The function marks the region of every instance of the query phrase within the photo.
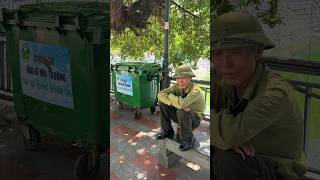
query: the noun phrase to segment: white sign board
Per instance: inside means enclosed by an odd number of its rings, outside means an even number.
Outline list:
[[[20,73],[21,77],[22,89],[23,94],[45,102],[68,108],[74,109],[73,98],[71,77],[70,64],[70,50],[64,47],[20,40],[19,44],[20,62]]]
[[[116,74],[116,88],[117,92],[118,92],[131,96],[133,96],[132,78],[129,74]]]

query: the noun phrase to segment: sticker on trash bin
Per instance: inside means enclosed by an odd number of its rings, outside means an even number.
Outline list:
[[[74,109],[73,98],[71,77],[70,64],[70,49],[60,46],[25,41],[19,40],[20,64],[20,73],[21,77],[22,89],[23,94],[45,102],[68,108]]]
[[[118,92],[131,96],[133,96],[132,79],[133,78],[129,75],[125,74],[116,74],[116,88],[117,92]]]

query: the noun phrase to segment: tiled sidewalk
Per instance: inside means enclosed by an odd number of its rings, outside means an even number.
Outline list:
[[[142,117],[137,120],[133,120],[133,111],[128,106],[120,110],[116,108],[116,104],[115,100],[111,100],[110,121],[111,134],[110,139],[111,148],[110,155],[110,170],[111,172],[110,179],[120,179],[122,180],[137,179],[172,180],[173,179],[189,180],[194,179],[201,180],[210,179],[210,174],[208,170],[185,160],[181,159],[171,167],[168,169],[159,164],[159,142],[153,136],[160,130],[159,114],[151,114],[147,109],[142,111]],[[209,126],[201,126],[198,131],[202,133],[209,134]]]
[[[201,180],[210,179],[209,171],[195,164],[183,159],[180,160],[168,169],[160,165],[158,157],[159,153],[159,142],[153,138],[155,134],[159,129],[159,115],[151,115],[148,110],[143,111],[143,115],[141,119],[137,120],[133,120],[133,113],[130,109],[116,110],[115,102],[111,101],[110,126],[110,130],[111,134],[110,139],[111,143],[110,156],[110,179],[106,175],[106,170],[102,169],[98,180],[112,179],[113,180],[146,179],[169,179],[177,179],[190,180],[194,179]],[[0,100],[0,179],[7,180],[75,180],[73,170],[75,161],[81,153],[81,149],[64,142],[60,140],[49,137],[45,138],[42,149],[35,151],[26,151],[23,147],[21,139],[21,130],[15,119],[15,115],[12,103]],[[209,134],[208,127],[202,125],[199,129],[203,133]],[[105,156],[101,156],[102,168],[109,167],[105,161]]]

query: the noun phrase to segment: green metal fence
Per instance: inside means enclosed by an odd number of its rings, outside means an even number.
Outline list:
[[[268,57],[264,57],[263,61],[267,63],[272,69],[277,71],[287,78],[297,92],[296,95],[297,100],[304,115],[304,126],[305,130],[304,137],[304,149],[307,157],[308,163],[308,171],[318,174],[320,174],[320,162],[319,157],[320,143],[320,134],[318,133],[320,130],[320,120],[319,122],[320,115],[319,111],[320,99],[320,84],[318,80],[320,76],[320,62],[318,61],[301,60],[297,59],[284,58]]]

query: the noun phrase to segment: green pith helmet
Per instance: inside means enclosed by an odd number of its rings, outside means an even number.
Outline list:
[[[195,77],[195,75],[192,71],[191,67],[188,65],[184,65],[186,64],[179,66],[175,68],[175,73],[173,77],[174,78],[180,77],[183,76]]]
[[[232,11],[221,15],[215,18],[213,25],[213,38],[212,45],[213,49],[235,48],[244,47],[261,47],[265,49],[270,49],[276,46],[265,34],[262,27],[257,18],[244,11]]]

